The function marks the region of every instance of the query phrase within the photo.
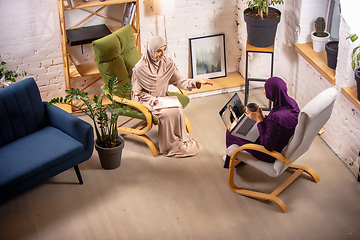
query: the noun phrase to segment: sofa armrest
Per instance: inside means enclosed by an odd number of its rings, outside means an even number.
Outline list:
[[[84,145],[85,149],[94,148],[94,135],[93,128],[90,124],[75,116],[67,112],[52,104],[48,108],[48,102],[43,102],[44,106],[47,116],[49,125],[54,127],[62,131],[75,139]]]

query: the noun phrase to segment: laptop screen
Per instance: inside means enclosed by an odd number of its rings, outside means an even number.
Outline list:
[[[244,106],[239,97],[237,93],[236,92],[220,111],[219,113],[227,128],[231,133],[232,129],[236,126],[237,121],[241,118],[244,113]]]

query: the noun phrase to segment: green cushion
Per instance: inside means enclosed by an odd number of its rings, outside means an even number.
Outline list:
[[[189,104],[190,100],[188,97],[180,93],[176,92],[169,92],[167,93],[171,96],[177,96],[178,99],[182,105],[183,109],[184,108]]]
[[[132,110],[123,111],[121,114],[121,115],[134,118],[144,120],[146,120],[145,116],[142,112],[138,111],[135,109],[130,109]],[[153,114],[152,116],[152,120],[154,125],[158,125],[158,120]]]
[[[121,55],[124,59],[127,70],[130,77],[132,74],[132,70],[135,65],[140,59],[141,57],[136,47],[133,31],[131,26],[130,25],[126,25],[126,26],[120,29],[113,33],[118,37],[120,44],[121,42]]]
[[[111,76],[117,77],[118,82],[115,94],[121,96],[120,92],[118,91],[127,81],[131,81],[132,69],[135,65],[140,59],[140,55],[137,50],[135,43],[133,31],[131,25],[127,25],[109,35],[97,40],[93,41],[92,45],[94,49],[95,57],[99,71],[106,85]],[[126,97],[130,97],[129,93]]]

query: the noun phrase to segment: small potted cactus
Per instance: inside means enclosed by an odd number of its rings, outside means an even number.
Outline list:
[[[311,37],[313,42],[313,50],[316,52],[324,52],[325,50],[325,43],[329,41],[330,37],[330,35],[326,30],[325,32],[326,27],[325,20],[323,17],[318,17],[315,21],[315,28],[316,30],[311,33]]]

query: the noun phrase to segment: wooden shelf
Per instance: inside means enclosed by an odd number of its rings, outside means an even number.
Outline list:
[[[190,92],[188,92],[189,95],[201,93],[214,91],[226,89],[235,87],[244,86],[245,84],[245,79],[238,72],[234,72],[232,73],[228,73],[226,77],[212,79],[213,85],[214,86],[208,85],[202,85],[200,89],[194,89]]]
[[[59,23],[60,27],[61,41],[63,60],[64,68],[65,88],[70,89],[72,84],[76,78],[83,77],[87,77],[87,85],[82,90],[84,90],[92,85],[101,78],[96,62],[89,62],[81,64],[76,64],[70,59],[74,59],[69,54],[69,49],[71,47],[67,40],[66,31],[70,29],[74,29],[79,27],[85,22],[95,17],[100,17],[105,19],[109,19],[116,22],[117,24],[111,27],[107,26],[111,32],[113,32],[121,28],[123,20],[114,18],[108,15],[107,12],[102,10],[111,5],[119,4],[123,4],[136,1],[136,5],[135,14],[131,23],[134,33],[136,45],[139,52],[141,55],[140,35],[139,2],[138,0],[107,0],[103,2],[99,0],[89,0],[87,3],[83,0],[74,0],[75,7],[70,8],[66,0],[57,0],[58,4]],[[74,10],[75,9],[81,9],[89,14],[80,20],[74,25],[68,29],[65,26],[66,17],[64,11]],[[92,7],[98,7],[95,11]],[[76,14],[76,12],[72,12],[71,14]]]
[[[97,66],[96,62],[92,62],[94,63],[89,63],[77,65],[76,67],[74,66],[69,66],[70,78],[73,78],[83,76],[92,76],[100,74],[98,69]]]
[[[100,0],[89,0],[88,2],[84,2],[84,0],[74,0],[74,3],[75,7],[73,8],[68,7],[67,3],[68,2],[64,1],[64,10],[70,10],[86,8],[101,6],[111,5],[115,4],[119,4],[129,2],[135,1],[133,0],[107,0],[103,2],[100,2]]]
[[[360,110],[360,102],[357,98],[357,87],[355,86],[353,87],[342,87],[341,89],[341,93],[355,106]]]
[[[247,51],[252,52],[274,52],[274,45],[267,47],[257,47],[250,45],[247,41],[246,49]]]
[[[335,77],[335,70],[328,67],[327,63],[327,59],[326,52],[319,53],[314,51],[313,52],[312,43],[296,44],[295,42],[294,47],[295,51],[298,53],[308,62],[323,76],[334,86],[336,82]]]

